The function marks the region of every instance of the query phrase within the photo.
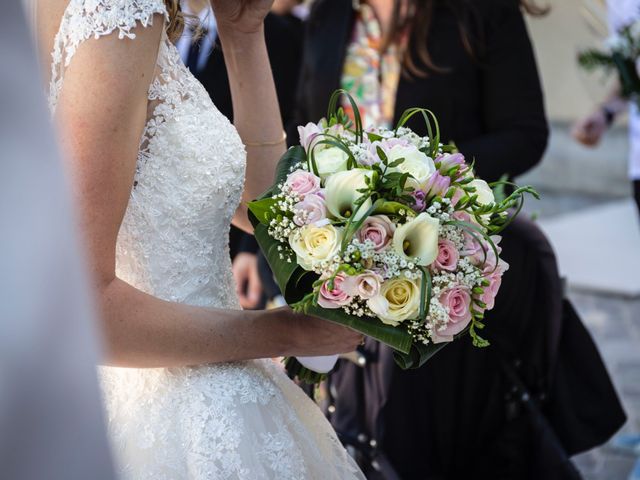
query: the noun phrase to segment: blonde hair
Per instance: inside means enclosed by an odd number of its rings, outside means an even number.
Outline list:
[[[170,41],[174,42],[180,37],[187,26],[193,28],[195,31],[194,40],[200,37],[203,32],[201,23],[199,17],[196,15],[188,14],[182,11],[181,4],[181,0],[164,0],[168,14],[169,22],[166,27],[166,31]],[[201,5],[204,9],[208,4],[208,0],[189,0],[194,4]]]
[[[196,32],[195,37],[196,39],[202,34],[202,30],[198,16],[184,13],[181,8],[181,0],[164,0],[168,14],[169,22],[166,28],[167,34],[169,38],[172,42],[176,41],[182,34],[186,26],[193,26]],[[238,0],[238,10],[237,15],[241,15],[244,11],[247,5],[247,0]],[[203,7],[209,3],[208,0],[189,0],[195,3],[202,4]]]

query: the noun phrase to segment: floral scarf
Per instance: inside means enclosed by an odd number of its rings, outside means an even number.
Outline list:
[[[362,3],[356,14],[355,24],[351,41],[347,49],[341,82],[341,87],[349,93],[356,101],[359,107],[364,127],[373,125],[391,127],[394,117],[396,96],[401,70],[401,56],[402,46],[395,43],[391,44],[383,53],[381,51],[384,40],[379,22],[373,10],[369,5]],[[353,109],[345,97],[342,105],[347,114],[353,118]]]

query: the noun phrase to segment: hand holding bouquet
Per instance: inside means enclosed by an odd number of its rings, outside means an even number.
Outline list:
[[[492,308],[507,264],[500,259],[499,235],[522,207],[524,192],[535,193],[530,187],[516,188],[508,197],[497,200],[491,187],[474,175],[473,169],[460,154],[440,144],[437,121],[430,111],[415,108],[405,112],[394,130],[379,128],[363,129],[356,104],[351,100],[356,120],[352,123],[336,105],[341,91],[337,91],[331,98],[328,118],[299,128],[301,146],[291,148],[280,161],[274,186],[249,206],[257,240],[263,250],[286,300],[296,310],[342,324],[389,345],[395,350],[397,363],[403,368],[417,368],[445,344],[468,330],[476,346],[482,347],[488,344],[478,333],[483,327],[484,312]],[[294,359],[287,359],[287,368],[303,380],[315,382],[323,376],[305,368]],[[423,116],[429,136],[421,137],[404,125],[414,115]],[[506,212],[514,207],[518,210],[513,215]]]

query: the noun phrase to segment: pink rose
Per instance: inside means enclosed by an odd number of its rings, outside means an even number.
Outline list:
[[[471,215],[467,212],[463,210],[458,210],[460,211],[455,211],[452,215],[453,218],[457,221],[468,223],[472,223],[472,219]],[[455,199],[455,194],[454,197]],[[452,202],[453,204],[453,199]]]
[[[298,126],[298,130],[300,142],[300,145],[308,152],[314,139],[322,133],[322,129],[316,124],[311,122],[303,126]]]
[[[495,269],[499,260],[496,256],[496,252],[489,243],[483,239],[480,245],[474,238],[473,240],[465,243],[465,251],[468,252],[474,251],[472,253],[468,253],[470,256],[470,260],[473,265],[478,266],[484,271],[491,271]],[[497,251],[498,255],[501,253],[501,248],[498,246],[501,239],[501,236],[492,236],[491,239]],[[467,243],[475,245],[469,251],[467,248]]]
[[[302,201],[294,205],[294,215],[293,220],[296,225],[301,226],[312,224],[324,219],[327,218],[327,210],[325,202],[319,191],[318,193],[306,195]]]
[[[320,189],[320,178],[310,172],[302,170],[296,170],[287,177],[286,183],[293,192],[304,198],[307,195],[318,192]]]
[[[501,286],[503,273],[508,270],[508,264],[502,260],[498,260],[498,266],[495,270],[493,266],[487,266],[485,272],[484,278],[489,282],[489,285],[485,287],[483,292],[478,299],[486,305],[485,310],[490,310],[494,308],[495,304],[495,299]]]
[[[343,284],[346,279],[346,274],[342,272],[337,274],[333,281],[333,289],[330,289],[329,284],[329,279],[324,282],[320,289],[318,303],[322,307],[328,309],[337,309],[349,304],[353,298],[345,292],[343,288]]]
[[[451,204],[454,208],[455,207],[463,196],[464,195],[464,191],[457,187],[451,199]],[[461,213],[467,213],[465,212],[459,212]],[[458,212],[454,212],[457,213],[459,213]]]
[[[379,252],[388,246],[392,239],[395,231],[395,226],[386,215],[374,215],[366,219],[357,234],[358,240],[363,243],[367,240],[370,240],[373,244],[375,252]]]
[[[471,320],[471,295],[470,290],[466,287],[460,285],[444,290],[440,295],[438,299],[441,305],[447,309],[449,316],[449,321],[447,327],[436,332],[433,339],[434,343],[439,343],[452,341],[455,335],[463,331],[467,326]]]
[[[459,253],[455,245],[452,241],[445,239],[440,239],[438,243],[438,255],[433,265],[439,270],[455,271],[457,267],[457,263],[459,259]]]
[[[356,276],[351,276],[347,277],[343,285],[344,289],[352,296],[358,296],[363,299],[367,300],[377,296],[380,291],[380,287],[383,280],[381,276],[374,272],[368,270]]]
[[[464,257],[471,257],[470,259],[472,264],[477,265],[482,262],[482,260],[484,257],[484,252],[482,244],[477,241],[472,235],[465,231],[463,234],[464,238],[463,243],[463,248],[460,252],[460,255]]]

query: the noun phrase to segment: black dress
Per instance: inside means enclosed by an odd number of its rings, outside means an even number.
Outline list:
[[[487,349],[476,349],[467,338],[452,343],[420,370],[402,371],[394,363],[389,349],[369,340],[363,350],[370,362],[364,369],[343,360],[330,382],[334,398],[329,419],[345,441],[364,452],[363,466],[370,478],[434,479],[447,478],[533,479],[576,478],[565,454],[587,449],[607,439],[624,421],[624,415],[594,345],[563,294],[553,251],[537,227],[522,218],[503,233],[503,257],[510,265],[493,311],[488,314],[484,333],[493,344]],[[548,131],[537,68],[525,23],[516,0],[473,0],[467,3],[472,38],[479,54],[472,58],[462,45],[456,17],[445,1],[436,2],[429,42],[430,52],[436,65],[448,68],[446,73],[431,72],[427,78],[401,78],[396,97],[396,120],[405,109],[416,106],[430,108],[438,118],[444,142],[453,141],[468,159],[475,159],[478,175],[489,181],[526,172],[539,162],[546,147]],[[330,92],[339,87],[346,48],[351,36],[354,15],[351,2],[344,0],[317,0],[308,22],[298,102],[298,125],[324,117]],[[575,367],[575,350],[559,348],[568,341],[561,328],[566,322],[579,345],[577,354],[593,377],[575,389],[583,392],[572,412],[567,406],[576,401],[564,388],[559,399],[557,383],[577,385],[575,371],[560,365]],[[592,408],[594,396],[601,403],[603,416]],[[418,121],[411,125],[418,133],[427,134]],[[593,419],[596,423],[571,421],[567,418]],[[534,402],[522,402],[528,395]]]

